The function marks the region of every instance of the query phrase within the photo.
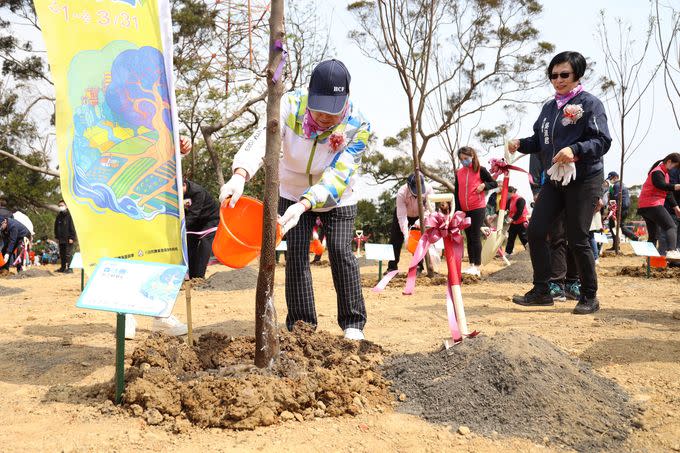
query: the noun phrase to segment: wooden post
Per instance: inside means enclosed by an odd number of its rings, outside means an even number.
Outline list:
[[[266,72],[268,88],[267,105],[267,114],[266,149],[264,161],[265,183],[262,245],[256,295],[256,340],[255,365],[260,368],[269,367],[273,362],[279,351],[276,314],[274,303],[274,290],[277,220],[279,177],[278,170],[281,143],[279,118],[280,102],[284,87],[283,80],[273,80],[276,69],[282,57],[282,49],[275,47],[276,40],[284,40],[284,0],[272,0],[271,5],[270,22],[269,60]]]
[[[186,282],[185,296],[186,300],[186,311],[188,331],[188,335],[187,339],[189,347],[193,347],[194,344],[193,339],[192,312],[191,307],[191,292],[192,284],[191,280]]]

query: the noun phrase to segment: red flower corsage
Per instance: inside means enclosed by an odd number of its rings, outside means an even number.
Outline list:
[[[334,133],[329,136],[329,145],[332,151],[334,152],[338,152],[345,144],[345,139],[344,135],[335,133]]]

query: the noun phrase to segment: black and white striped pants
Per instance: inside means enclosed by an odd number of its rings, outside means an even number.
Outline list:
[[[355,328],[363,330],[366,320],[366,313],[361,284],[358,262],[352,251],[352,241],[355,233],[354,222],[357,212],[357,205],[338,207],[326,212],[316,212],[308,211],[302,214],[298,224],[289,231],[286,236],[287,247],[285,277],[285,293],[288,312],[286,319],[286,326],[290,331],[296,321],[300,320],[316,326],[317,320],[309,259],[310,240],[316,217],[320,217],[325,230],[329,258],[333,281],[337,296],[338,323],[342,329]],[[295,202],[280,197],[278,210],[281,216]]]

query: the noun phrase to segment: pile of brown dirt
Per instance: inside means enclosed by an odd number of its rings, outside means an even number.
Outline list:
[[[45,269],[40,269],[32,267],[16,274],[9,275],[7,278],[12,279],[18,279],[38,277],[44,277],[55,276],[55,274]]]
[[[281,355],[271,369],[258,369],[253,365],[255,344],[253,337],[233,338],[213,332],[204,334],[193,349],[177,338],[154,334],[147,338],[133,353],[132,365],[126,376],[127,385],[124,400],[126,407],[135,415],[143,416],[149,423],[175,426],[182,418],[202,427],[217,427],[239,429],[250,429],[287,420],[358,414],[368,407],[391,405],[387,382],[380,373],[384,352],[380,347],[370,342],[354,342],[321,331],[315,332],[310,326],[299,323],[292,333],[282,332],[280,336]]]
[[[680,278],[680,267],[668,267],[666,268],[650,268],[650,278],[655,278],[660,279],[667,278],[676,279]],[[641,277],[647,277],[647,269],[645,264],[641,266],[623,266],[614,274],[620,276]]]
[[[405,393],[405,403],[399,407],[401,411],[421,416],[430,421],[449,424],[455,426],[464,425],[481,434],[491,435],[494,431],[502,435],[524,437],[543,443],[548,438],[549,442],[570,447],[580,451],[616,450],[627,436],[632,425],[631,420],[638,410],[629,403],[627,394],[617,384],[596,374],[582,362],[578,362],[543,338],[516,331],[497,333],[494,337],[479,336],[452,348],[434,353],[402,356],[391,359],[385,368],[385,375],[393,381],[393,391]]]
[[[501,269],[488,276],[486,280],[490,282],[503,283],[531,283],[533,279],[533,270],[530,257],[528,251],[523,250],[514,254],[508,258],[512,264]]]
[[[447,275],[443,275],[437,273],[431,278],[424,273],[416,277],[416,287],[421,286],[446,286],[448,280]],[[406,283],[407,275],[405,272],[400,272],[390,281],[389,286],[392,287],[404,287]],[[465,285],[480,283],[482,278],[473,275],[463,274],[462,277],[462,284]],[[374,287],[377,283],[376,276],[362,276],[362,286],[368,288]]]

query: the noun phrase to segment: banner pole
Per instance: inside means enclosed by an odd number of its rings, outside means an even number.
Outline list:
[[[84,270],[85,269],[81,268],[81,294],[84,289]]]
[[[186,282],[185,298],[186,300],[187,323],[188,329],[188,336],[187,338],[189,346],[194,346],[193,337],[192,315],[191,306],[191,289],[192,285],[191,280]]]
[[[648,255],[646,262],[646,274],[647,278],[650,278],[651,276],[651,271],[650,266],[651,268],[650,262],[650,258]]]
[[[125,333],[125,313],[117,313],[116,318],[117,318],[116,327],[116,356],[115,387],[115,404],[121,404],[125,385],[124,366]]]
[[[382,260],[379,261],[378,277],[378,281],[380,281],[382,277],[383,272],[382,271]]]

